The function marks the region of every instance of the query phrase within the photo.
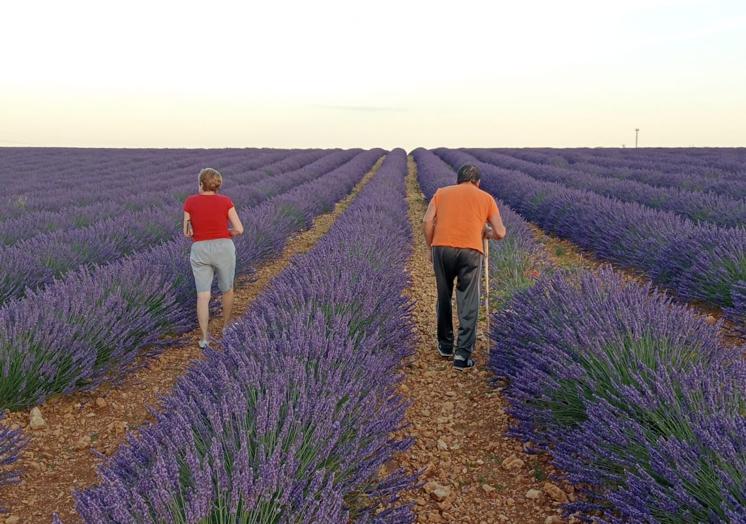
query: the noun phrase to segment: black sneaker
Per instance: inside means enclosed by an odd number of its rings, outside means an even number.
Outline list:
[[[475,362],[470,358],[456,357],[453,362],[454,369],[462,371],[468,370],[475,367]]]
[[[439,345],[437,349],[439,355],[443,357],[449,358],[453,357],[454,353],[452,348],[449,350],[443,350]]]

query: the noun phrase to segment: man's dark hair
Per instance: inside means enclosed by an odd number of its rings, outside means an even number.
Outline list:
[[[476,165],[470,164],[465,164],[460,167],[458,171],[457,178],[457,183],[460,184],[465,182],[469,182],[476,183],[480,180],[480,173],[479,169]]]

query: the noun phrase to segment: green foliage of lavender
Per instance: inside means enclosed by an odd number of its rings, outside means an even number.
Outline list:
[[[746,507],[746,367],[739,351],[721,346],[717,331],[687,309],[648,288],[625,282],[609,270],[596,275],[587,273],[571,276],[560,274],[541,279],[536,286],[515,296],[505,309],[493,317],[491,365],[496,374],[508,378],[511,384],[505,391],[517,422],[514,433],[543,447],[553,455],[555,463],[580,487],[585,499],[567,506],[567,512],[580,511],[587,515],[602,511],[602,522],[738,522]]]

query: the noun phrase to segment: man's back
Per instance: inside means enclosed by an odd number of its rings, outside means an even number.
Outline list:
[[[436,192],[432,199],[436,209],[436,224],[432,246],[444,246],[460,248],[467,248],[482,252],[482,233],[489,216],[498,210],[494,198],[471,183],[462,183],[441,188]]]

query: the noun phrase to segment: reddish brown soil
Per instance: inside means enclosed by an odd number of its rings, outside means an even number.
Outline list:
[[[424,485],[404,494],[403,499],[414,502],[418,522],[499,523],[543,523],[550,517],[559,518],[559,504],[544,491],[545,477],[554,473],[546,457],[527,454],[520,442],[505,435],[511,419],[505,412],[505,403],[498,390],[488,384],[491,376],[485,367],[488,348],[486,341],[478,341],[476,352],[477,370],[462,372],[454,370],[450,362],[437,355],[436,349],[434,304],[436,295],[434,275],[426,257],[427,250],[421,230],[421,218],[426,208],[416,178],[414,162],[410,158],[407,184],[411,223],[414,230],[415,250],[408,267],[413,282],[407,294],[415,303],[413,313],[416,324],[417,346],[415,355],[404,366],[405,379],[400,391],[413,403],[406,414],[410,425],[403,434],[415,438],[416,442],[410,450],[397,457],[397,462],[409,471],[424,470],[422,478]],[[539,499],[529,499],[526,495],[531,488],[539,491]],[[515,463],[511,468],[502,464],[512,457]],[[573,497],[571,488],[560,485],[568,496]]]
[[[0,523],[8,518],[19,517],[19,524],[34,523],[50,523],[52,512],[58,512],[66,524],[80,521],[74,510],[73,492],[95,483],[97,479],[97,467],[105,456],[111,455],[121,443],[128,428],[136,428],[151,420],[150,409],[158,409],[160,397],[168,392],[177,380],[202,353],[198,347],[199,331],[195,330],[177,340],[156,357],[148,360],[146,366],[128,375],[119,385],[104,385],[89,393],[80,393],[52,398],[39,407],[47,424],[45,429],[32,430],[28,427],[29,411],[17,412],[9,415],[9,424],[24,428],[30,440],[19,462],[19,467],[24,470],[22,483],[3,489],[1,505],[10,510],[10,514],[0,516]],[[349,196],[338,202],[333,212],[317,217],[311,228],[293,236],[279,258],[262,266],[252,278],[238,278],[236,283],[235,316],[243,315],[262,291],[289,263],[294,256],[308,251],[330,228],[334,222],[378,169],[383,161],[383,156],[357,185]],[[211,322],[211,335],[217,340],[220,336],[222,321]]]

